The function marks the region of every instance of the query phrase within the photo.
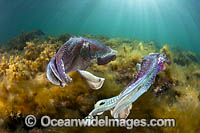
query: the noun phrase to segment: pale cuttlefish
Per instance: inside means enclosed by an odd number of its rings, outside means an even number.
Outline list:
[[[63,44],[63,46],[57,51],[56,56],[52,58],[47,67],[47,73],[46,73],[48,80],[52,83],[56,85],[61,85],[59,86],[63,87],[69,84],[68,83],[72,82],[72,78],[67,75],[69,73],[73,71],[78,71],[79,74],[85,79],[89,86],[93,89],[97,89],[101,88],[103,84],[105,79],[100,77],[98,77],[85,70],[91,63],[92,59],[97,59],[96,62],[99,65],[103,65],[108,63],[111,61],[115,60],[116,58],[117,51],[114,50],[95,40],[83,37],[71,37],[67,42]]]
[[[132,107],[132,103],[136,101],[140,96],[148,90],[154,81],[157,74],[162,71],[165,70],[165,62],[170,65],[170,60],[168,60],[165,54],[153,53],[152,53],[147,56],[142,57],[142,62],[141,64],[137,64],[138,73],[136,74],[131,82],[125,88],[120,94],[116,96],[111,98],[98,101],[95,105],[95,108],[89,113],[88,117],[85,118],[90,119],[91,119],[96,115],[100,115],[106,111],[109,110],[111,111],[111,115],[115,118],[119,119],[120,118],[126,119],[128,116]]]

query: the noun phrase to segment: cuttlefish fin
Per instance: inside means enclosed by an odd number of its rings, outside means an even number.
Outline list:
[[[141,69],[141,64],[139,63],[136,64],[137,67],[137,71],[140,71]]]
[[[132,104],[129,104],[127,107],[122,110],[119,111],[118,116],[119,119],[126,119],[130,113],[130,111],[132,108]],[[114,113],[112,109],[111,112],[111,114],[114,118],[114,114],[112,113]]]
[[[90,87],[91,88],[95,90],[100,89],[101,88],[103,84],[105,79],[100,77],[98,77],[94,75],[87,71],[81,70],[77,70],[80,75],[84,78]]]
[[[119,112],[119,118],[126,119],[130,113],[130,111],[132,108],[132,104],[129,104],[127,107]]]

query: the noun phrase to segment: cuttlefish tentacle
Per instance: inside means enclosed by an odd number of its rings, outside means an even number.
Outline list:
[[[142,58],[142,62],[141,66],[138,67],[138,72],[134,77],[133,79],[123,91],[117,96],[113,97],[115,100],[114,104],[109,104],[108,100],[107,99],[98,101],[95,107],[95,109],[88,115],[98,115],[99,112],[103,112],[109,110],[111,110],[111,115],[115,118],[125,118],[125,120],[128,116],[132,107],[132,103],[134,102],[143,94],[148,90],[154,81],[157,74],[165,69],[165,67],[164,63],[167,62],[169,65],[170,63],[165,54],[152,53],[154,54],[149,54],[149,56],[146,56]],[[103,101],[104,103],[104,104],[102,103]]]

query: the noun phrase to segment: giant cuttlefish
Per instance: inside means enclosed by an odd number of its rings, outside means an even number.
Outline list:
[[[52,58],[47,67],[47,77],[50,82],[56,85],[61,85],[59,86],[63,87],[72,81],[72,80],[67,74],[73,71],[78,71],[80,74],[87,82],[92,89],[98,89],[102,87],[105,78],[101,78],[94,75],[84,70],[91,64],[91,59],[97,59],[97,64],[99,65],[103,65],[108,63],[116,58],[117,51],[114,50],[95,40],[89,39],[90,38],[78,37],[72,37],[57,51],[56,56]]]
[[[154,81],[157,74],[163,70],[165,70],[165,62],[169,64],[170,64],[170,62],[167,58],[165,54],[153,53],[149,54],[149,55],[142,58],[142,62],[141,64],[137,64],[138,73],[135,75],[133,79],[128,85],[120,94],[116,96],[111,98],[98,101],[95,105],[94,111],[93,109],[86,118],[93,118],[93,116],[97,115],[101,115],[104,111],[111,110],[111,115],[115,118],[122,118],[126,119],[128,116],[132,107],[132,103],[136,101],[140,96],[148,90]]]

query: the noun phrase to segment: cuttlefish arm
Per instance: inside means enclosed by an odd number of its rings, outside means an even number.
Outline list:
[[[53,71],[50,66],[50,62],[47,66],[47,77],[52,83],[56,85],[60,85],[60,81],[57,77]]]
[[[66,84],[72,81],[72,78],[67,75],[66,72],[67,71],[70,69],[71,69],[73,63],[75,59],[79,56],[82,45],[82,43],[74,44],[77,42],[70,42],[74,40],[72,39],[65,43],[64,46],[60,49],[59,50],[57,53],[56,58],[56,64],[58,72],[62,81],[61,83],[61,87],[62,86],[68,85]]]
[[[115,50],[111,50],[114,51],[114,52],[113,52],[114,54],[111,54],[103,58],[97,58],[97,63],[98,65],[104,65],[110,62],[110,61],[114,61],[116,59],[116,55],[115,55],[117,52]],[[111,52],[112,53],[112,52]],[[115,53],[114,52],[115,52]]]
[[[98,77],[87,71],[81,70],[77,70],[77,71],[86,81],[90,88],[95,89],[93,90],[97,90],[101,88],[103,84],[105,79],[100,77]]]

